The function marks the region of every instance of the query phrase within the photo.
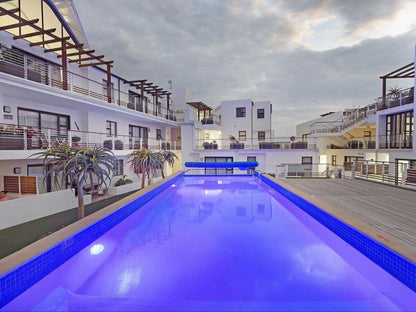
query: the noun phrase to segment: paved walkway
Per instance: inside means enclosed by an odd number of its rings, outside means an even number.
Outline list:
[[[335,215],[339,213],[341,219],[373,237],[377,240],[416,262],[416,191],[409,190],[373,182],[356,179],[352,180],[346,179],[289,179],[285,180],[278,180],[282,185],[320,207]]]

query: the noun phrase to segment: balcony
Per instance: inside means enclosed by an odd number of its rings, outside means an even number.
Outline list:
[[[355,137],[347,140],[344,145],[328,144],[327,147],[329,149],[361,149],[365,150],[372,149],[411,149],[413,146],[413,136],[411,135],[397,134],[399,135],[392,135],[388,136],[384,135],[378,135],[378,147],[376,144],[376,137]]]
[[[200,150],[267,150],[283,150],[306,149],[316,149],[316,144],[310,139],[303,141],[291,141],[290,138],[275,138],[260,140],[257,138],[247,138],[244,140],[237,140],[225,139],[211,140],[207,139],[203,140],[197,140],[195,144],[195,149]]]
[[[66,142],[72,146],[81,147],[92,147],[101,146],[116,151],[130,151],[134,149],[169,150],[180,150],[181,146],[180,141],[174,140],[158,140],[154,138],[140,138],[127,135],[118,135],[110,138],[106,133],[91,132],[59,129],[53,128],[43,128],[39,130],[29,127],[18,127],[14,125],[4,124],[0,124],[0,150],[39,150],[46,149],[57,146],[62,143]]]
[[[133,100],[129,94],[127,88],[122,90],[120,83],[120,88],[112,87],[110,99],[107,94],[107,85],[104,80],[100,82],[70,71],[65,71],[59,66],[46,61],[5,47],[0,44],[0,72],[27,80],[45,85],[72,93],[107,102],[149,115],[163,119],[173,121],[177,121],[176,113],[162,106],[161,103],[154,103],[150,100],[144,99],[140,101]],[[97,73],[103,76],[101,72],[97,68]]]
[[[379,97],[377,100],[377,104],[378,110],[382,110],[414,103],[414,87],[413,87],[405,89],[401,90],[400,90],[389,94],[384,97]]]

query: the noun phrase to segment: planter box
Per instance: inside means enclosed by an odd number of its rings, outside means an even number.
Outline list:
[[[244,149],[244,143],[230,143],[230,149]]]
[[[24,141],[23,136],[19,135],[9,135],[7,136],[0,136],[0,149],[3,150],[23,150],[24,148]],[[31,146],[31,140],[28,140],[28,148],[32,147]]]
[[[134,182],[132,183],[131,183],[115,187],[116,186],[109,187],[108,190],[108,194],[113,195],[117,195],[122,194],[136,190],[140,190],[140,186],[138,182]]]
[[[216,143],[211,143],[205,142],[203,145],[204,149],[218,149],[218,144]]]
[[[292,143],[291,144],[291,149],[307,149],[307,142],[294,142]]]

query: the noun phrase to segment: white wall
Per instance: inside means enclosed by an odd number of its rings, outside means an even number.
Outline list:
[[[0,230],[6,228],[43,217],[71,209],[78,206],[78,201],[73,192],[69,189],[60,191],[14,199],[8,201],[0,202],[0,215],[2,216],[0,219]],[[84,203],[88,205],[91,201],[91,195],[84,195]]]
[[[232,135],[238,140],[239,135],[239,131],[246,131],[247,140],[251,137],[252,127],[251,128],[252,116],[252,101],[249,99],[243,99],[243,100],[221,101],[221,123],[222,139],[228,139]],[[246,116],[237,118],[236,115],[236,108],[240,107],[246,107]]]

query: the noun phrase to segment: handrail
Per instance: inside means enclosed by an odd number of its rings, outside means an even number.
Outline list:
[[[63,90],[71,93],[75,93],[92,98],[108,102],[107,93],[107,84],[67,70],[65,72],[62,67],[44,59],[36,58],[18,51],[8,48],[0,43],[0,72],[8,74]],[[157,104],[143,98],[138,108],[135,103],[131,103],[129,93],[113,86],[111,89],[111,103],[150,115],[173,121],[177,120],[176,113],[172,110],[161,104]],[[128,88],[132,93],[138,90]]]

